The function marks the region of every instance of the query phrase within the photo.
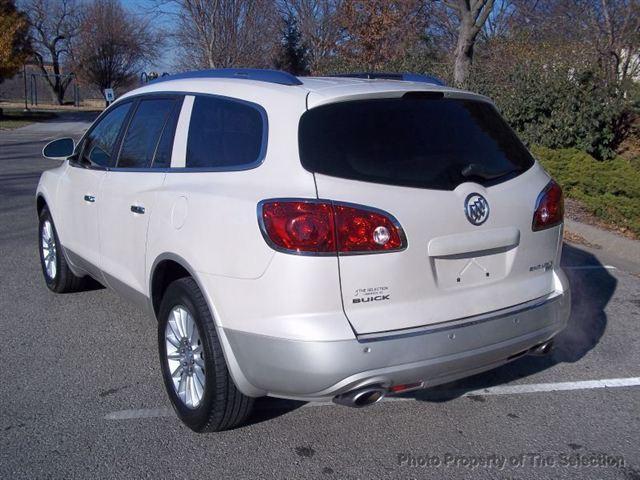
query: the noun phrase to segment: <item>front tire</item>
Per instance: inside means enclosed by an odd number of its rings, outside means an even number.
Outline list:
[[[47,207],[44,207],[40,213],[39,218],[39,248],[40,260],[43,274],[47,287],[52,291],[56,293],[66,293],[76,291],[81,289],[83,284],[84,278],[76,276],[70,269],[63,252],[52,217]]]
[[[166,390],[178,416],[188,427],[197,432],[218,431],[234,428],[244,422],[249,415],[253,405],[253,399],[242,394],[235,385],[227,368],[222,349],[217,335],[214,321],[202,293],[193,278],[187,277],[175,281],[167,288],[159,309],[158,336],[159,353]]]

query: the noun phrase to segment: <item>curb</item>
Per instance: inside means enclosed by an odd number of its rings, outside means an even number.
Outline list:
[[[640,241],[630,239],[596,227],[565,218],[565,226],[566,230],[572,233],[578,234],[590,243],[601,247],[603,251],[616,256],[624,260],[628,260],[640,265]]]

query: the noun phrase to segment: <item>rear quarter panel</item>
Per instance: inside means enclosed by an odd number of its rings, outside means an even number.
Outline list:
[[[147,266],[150,276],[155,261],[168,255],[178,257],[194,271],[208,298],[219,326],[267,335],[316,339],[333,337],[337,334],[343,338],[353,334],[342,311],[337,258],[307,258],[277,253],[266,244],[258,224],[257,203],[264,199],[282,197],[316,198],[314,175],[303,169],[299,161],[297,135],[299,118],[306,108],[303,95],[296,102],[289,96],[270,95],[262,98],[245,95],[242,99],[260,104],[266,111],[268,119],[268,139],[264,161],[256,168],[240,171],[199,172],[177,171],[167,173],[150,221],[147,246]],[[184,159],[176,158],[174,153],[173,164],[180,164]],[[185,136],[187,131],[179,131],[177,135]]]

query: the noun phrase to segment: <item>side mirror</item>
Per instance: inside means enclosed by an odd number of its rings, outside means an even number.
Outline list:
[[[75,147],[75,141],[71,138],[61,138],[53,141],[47,144],[43,149],[42,153],[43,157],[50,159],[57,160],[65,160],[69,157],[73,155]]]

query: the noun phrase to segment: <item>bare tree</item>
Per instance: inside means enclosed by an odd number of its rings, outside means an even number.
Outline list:
[[[302,44],[307,48],[310,69],[312,73],[317,73],[322,70],[328,59],[336,54],[337,47],[342,38],[343,30],[340,19],[343,6],[346,0],[280,0],[280,5],[286,16],[291,16],[296,19],[300,30]]]
[[[477,39],[492,11],[496,0],[445,0],[446,7],[452,11],[457,22],[457,36],[456,45],[454,53],[454,81],[457,86],[466,86],[468,81],[473,60],[474,48]]]
[[[96,0],[87,6],[82,16],[81,29],[74,51],[78,74],[81,79],[95,86],[101,91],[107,88],[120,88],[132,83],[144,65],[156,57],[160,43],[159,38],[147,21],[129,13],[121,4],[119,0]]]
[[[278,16],[274,0],[159,0],[158,6],[165,9],[168,14],[175,17],[177,28],[174,34],[179,51],[177,65],[181,69],[238,67],[268,67],[280,42],[280,30],[281,22]]]
[[[348,0],[343,4],[340,14],[340,24],[343,29],[343,39],[338,48],[339,52],[349,64],[356,64],[360,69],[373,70],[384,69],[389,63],[404,57],[414,44],[420,42],[426,27],[426,20],[424,2],[420,0]]]
[[[512,19],[517,10],[516,0],[502,0],[496,4],[492,13],[488,16],[484,27],[481,31],[481,35],[486,39],[491,39],[497,37],[503,37],[509,34],[512,26]]]
[[[528,0],[515,0],[517,7],[513,29],[523,29],[528,31],[540,42],[555,45],[559,50],[570,48],[572,57],[565,60],[577,63],[590,63],[591,67],[599,69],[609,84],[625,83],[640,74],[640,65],[637,58],[640,53],[640,0],[551,0],[532,2]]]
[[[70,44],[79,32],[78,12],[75,0],[26,0],[23,7],[28,16],[30,27],[30,35],[34,58],[53,94],[55,99],[59,104],[63,104],[65,92],[73,78],[71,75],[62,75],[62,67],[69,59],[71,55]]]
[[[583,8],[582,12],[587,15],[588,28],[594,32],[591,36],[594,48],[602,62],[610,82],[620,81],[625,84],[628,79],[638,74],[638,56],[640,52],[640,0],[599,0],[592,8]]]

